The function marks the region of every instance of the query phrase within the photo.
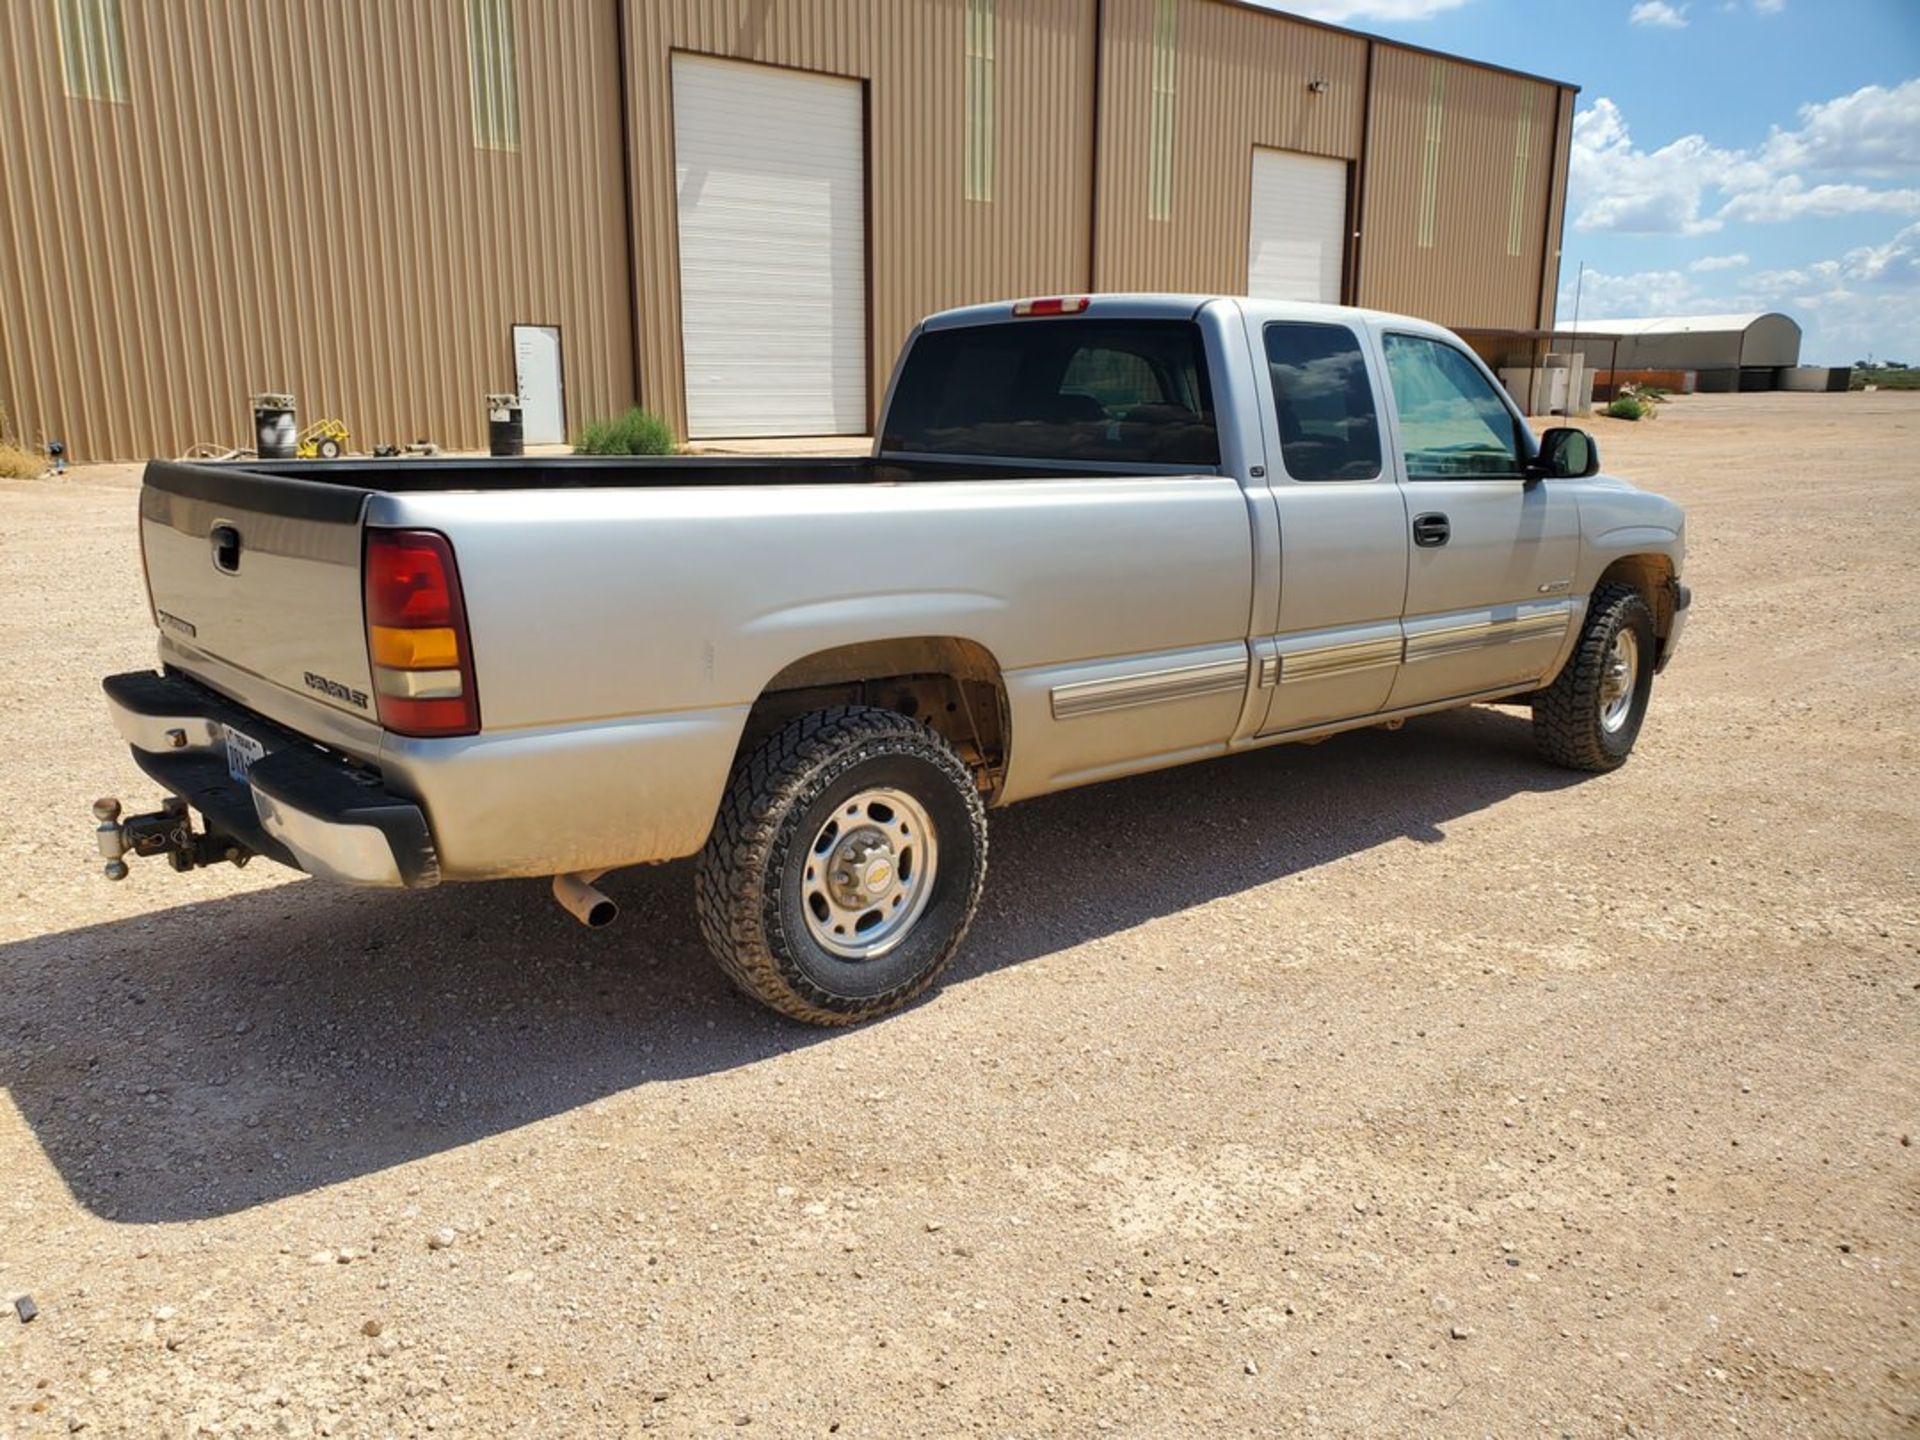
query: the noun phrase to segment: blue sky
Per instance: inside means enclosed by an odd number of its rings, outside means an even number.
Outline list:
[[[1579,305],[1584,318],[1780,309],[1804,325],[1806,363],[1845,364],[1870,354],[1920,365],[1920,0],[1276,0],[1273,6],[1579,85],[1559,318],[1571,319],[1579,262],[1587,267]]]

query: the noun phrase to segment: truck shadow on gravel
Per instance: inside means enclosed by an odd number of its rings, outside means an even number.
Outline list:
[[[413,895],[349,891],[303,881],[0,946],[0,1085],[5,1085],[73,1195],[93,1213],[129,1224],[215,1217],[370,1173],[522,1126],[635,1086],[724,1071],[833,1039],[835,1034],[785,1022],[735,996],[706,957],[692,916],[690,866],[684,862],[609,878],[623,915],[611,929],[591,933],[564,916],[536,881],[440,889]],[[1184,768],[1032,802],[995,815],[987,901],[945,987],[1401,838],[1438,842],[1447,823],[1519,793],[1558,790],[1582,779],[1535,760],[1524,713],[1475,708],[1414,722],[1400,735],[1371,731]],[[128,883],[149,890],[173,879],[150,866]]]

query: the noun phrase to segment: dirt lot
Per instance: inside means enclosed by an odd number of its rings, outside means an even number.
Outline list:
[[[590,934],[527,885],[356,895],[259,867],[105,884],[87,853],[91,797],[152,798],[104,723],[94,681],[150,654],[126,476],[0,486],[0,702],[11,859],[0,920],[0,1302],[29,1291],[41,1310],[31,1325],[0,1312],[0,1414],[17,1434],[715,1433],[820,1434],[1898,1435],[1920,1422],[1920,938],[1919,396],[1777,396],[1684,399],[1651,425],[1594,421],[1612,467],[1690,505],[1696,616],[1629,767],[1597,779],[1537,765],[1522,711],[1481,709],[1085,791],[997,815],[988,903],[956,973],[926,1004],[868,1029],[828,1035],[778,1022],[732,997],[699,949],[684,864],[612,879],[623,922]]]

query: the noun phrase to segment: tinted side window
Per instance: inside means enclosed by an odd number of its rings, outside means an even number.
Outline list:
[[[1454,347],[1425,337],[1389,334],[1384,337],[1388,373],[1395,400],[1409,479],[1430,479],[1519,476],[1524,469],[1516,421],[1482,373]]]
[[[1340,324],[1274,323],[1264,329],[1271,384],[1286,470],[1294,479],[1308,481],[1373,478],[1381,472],[1381,455],[1377,416],[1364,358],[1355,333]]]
[[[1187,321],[1107,321],[1062,317],[929,332],[917,339],[905,363],[886,422],[882,448],[910,452],[1078,461],[1213,466],[1219,454],[1203,347],[1198,327]]]

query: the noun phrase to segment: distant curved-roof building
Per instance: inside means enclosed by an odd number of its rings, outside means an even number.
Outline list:
[[[1774,311],[1743,314],[1585,320],[1561,327],[1560,333],[1575,337],[1578,347],[1596,369],[1627,371],[1695,371],[1701,391],[1771,388],[1774,370],[1798,366],[1802,329],[1791,317]]]

